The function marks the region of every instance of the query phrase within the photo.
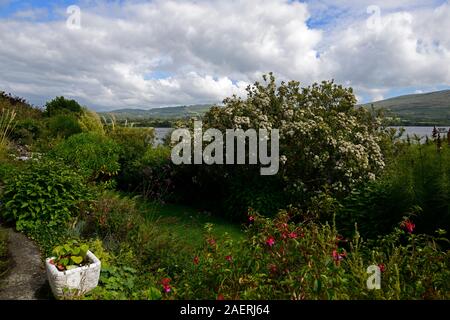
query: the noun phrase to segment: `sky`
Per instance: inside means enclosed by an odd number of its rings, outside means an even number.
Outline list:
[[[401,95],[450,89],[450,0],[304,0],[133,0],[125,1],[88,0],[70,1],[0,0],[0,90],[19,96],[38,106],[57,96],[72,98],[93,109],[100,111],[128,108],[146,109],[164,106],[219,103],[226,97],[234,94],[245,97],[245,87],[260,79],[263,74],[273,72],[278,80],[299,80],[304,87],[316,82],[334,79],[337,83],[353,88],[359,102],[364,103]]]

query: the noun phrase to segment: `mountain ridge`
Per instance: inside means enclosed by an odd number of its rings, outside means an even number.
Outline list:
[[[384,109],[389,124],[396,125],[418,125],[416,126],[450,125],[450,90],[441,90],[439,91],[417,94],[410,94],[357,105],[360,107],[380,109]],[[209,110],[213,105],[211,104],[198,104],[194,105],[189,105],[169,107],[162,107],[150,109],[134,109],[128,108],[110,111],[111,112],[99,112],[99,114],[104,115],[112,114],[120,120],[133,120],[160,119],[169,120],[197,116],[201,116]]]

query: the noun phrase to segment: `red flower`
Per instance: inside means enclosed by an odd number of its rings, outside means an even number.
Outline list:
[[[254,217],[253,216],[249,216],[249,218],[248,219],[250,223],[254,222]]]
[[[295,239],[299,236],[296,234],[298,233],[292,232],[288,234],[289,238],[294,239]]]
[[[199,261],[199,257],[197,256],[195,256],[193,260],[193,263],[196,265],[198,265]]]
[[[167,278],[163,278],[161,281],[161,283],[163,287],[163,291],[166,293],[172,292],[171,291],[170,283],[171,279]]]
[[[339,249],[335,249],[334,251],[333,249],[332,256],[333,258],[338,265],[340,261],[346,256],[346,252],[345,251],[339,252]]]
[[[271,247],[275,244],[275,239],[271,236],[269,236],[266,241],[266,244]]]
[[[227,261],[232,262],[232,256],[231,255],[227,255],[225,258]]]
[[[217,299],[218,300],[224,300],[224,296],[222,294],[218,294]]]
[[[383,263],[379,263],[381,264],[378,264],[378,266],[381,272],[385,272],[385,265]]]
[[[407,232],[411,234],[415,228],[415,224],[411,221],[408,219],[406,220],[401,223],[401,227],[403,227]]]
[[[216,243],[215,239],[211,238],[207,240],[209,241],[207,242],[211,245],[209,246],[214,246]]]

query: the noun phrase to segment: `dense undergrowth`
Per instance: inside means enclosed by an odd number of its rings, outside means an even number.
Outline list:
[[[247,99],[232,98],[225,100],[225,108],[213,108],[204,118],[205,127],[227,128],[280,127],[280,173],[272,177],[260,177],[258,166],[174,166],[170,160],[170,144],[153,147],[153,129],[123,126],[99,117],[74,101],[59,97],[47,103],[45,110],[32,107],[22,100],[3,94],[0,98],[3,139],[0,146],[1,220],[25,233],[39,244],[46,256],[50,255],[54,247],[73,240],[87,244],[102,262],[100,285],[84,299],[449,299],[450,261],[448,237],[450,218],[450,142],[437,135],[425,144],[399,140],[381,126],[380,116],[354,107],[355,101],[352,91],[329,82],[302,89],[296,81],[278,86],[270,75],[263,84],[258,83],[250,89]],[[381,274],[381,290],[368,290],[368,266],[376,266]],[[5,247],[0,238],[0,261]],[[178,125],[190,127],[189,121]]]

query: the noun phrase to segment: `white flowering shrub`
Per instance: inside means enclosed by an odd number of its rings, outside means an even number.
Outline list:
[[[284,180],[286,189],[297,201],[301,201],[325,190],[333,196],[347,193],[354,185],[367,180],[374,180],[384,166],[383,156],[380,146],[382,135],[379,129],[382,121],[365,109],[356,107],[356,99],[351,88],[345,88],[332,81],[301,88],[299,82],[292,81],[278,85],[273,75],[263,76],[264,83],[257,83],[248,87],[246,100],[236,96],[225,99],[223,107],[214,107],[204,116],[203,123],[204,128],[216,128],[221,130],[237,128],[246,129],[251,128],[280,129],[280,162],[281,168],[279,174]]]

